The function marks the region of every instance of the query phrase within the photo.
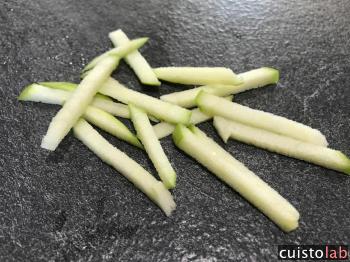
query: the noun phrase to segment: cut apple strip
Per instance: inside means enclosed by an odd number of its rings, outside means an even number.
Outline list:
[[[159,139],[163,138],[169,135],[171,135],[175,128],[175,125],[170,123],[165,122],[161,122],[153,126],[154,131]],[[198,124],[209,120],[213,117],[208,115],[207,115],[200,111],[200,109],[196,108],[191,110],[192,114],[191,115],[190,124]],[[233,95],[224,98],[231,101],[233,99]]]
[[[159,79],[174,83],[190,85],[197,85],[216,84],[237,85],[242,83],[242,81],[231,69],[223,67],[161,67],[153,69],[158,79]]]
[[[96,57],[84,67],[83,72],[91,70],[94,67],[100,62],[106,58],[110,56],[119,57],[118,61],[129,53],[135,50],[136,50],[145,44],[148,40],[148,38],[144,37],[145,38],[140,38],[130,41],[129,42],[118,47],[110,50]]]
[[[138,137],[141,141],[148,155],[156,169],[160,177],[164,184],[168,188],[174,188],[176,184],[176,174],[167,157],[156,135],[148,118],[146,113],[142,110],[136,107],[129,103],[129,107],[132,121],[136,131]]]
[[[123,175],[139,189],[149,197],[154,203],[160,207],[168,217],[176,207],[176,205],[171,194],[162,183],[156,179],[136,162],[121,151],[112,145],[105,139],[84,120],[80,119],[73,128],[75,136],[80,140],[103,161],[111,166]]]
[[[122,140],[126,141],[131,144],[142,149],[144,149],[142,145],[135,135],[120,121],[112,115],[98,108],[92,106],[88,106],[83,116],[89,122],[97,126],[103,130],[109,133]]]
[[[287,232],[294,230],[298,227],[299,213],[290,203],[251,171],[242,164],[237,165],[238,160],[234,159],[230,154],[226,152],[226,156],[222,158],[223,149],[213,141],[209,143],[212,145],[208,147],[208,143],[202,141],[206,140],[210,140],[210,138],[199,135],[182,125],[177,125],[173,135],[173,139],[177,147],[198,161],[235,190],[255,206],[275,223],[283,230]],[[192,129],[196,129],[194,126]]]
[[[133,70],[139,79],[142,84],[158,86],[161,84],[153,71],[151,67],[144,57],[142,56],[138,50],[129,53],[123,58],[129,65]],[[126,34],[120,29],[109,33],[109,37],[115,46],[120,46],[129,43],[130,41]]]
[[[219,96],[227,96],[233,94],[239,93],[244,91],[257,88],[271,84],[277,83],[279,79],[279,71],[275,69],[271,68],[264,67],[258,69],[252,70],[238,75],[239,78],[242,79],[243,83],[236,85],[213,85],[203,86],[187,90],[164,95],[160,97],[161,100],[187,108],[193,107],[196,105],[195,101],[196,97],[201,90],[206,91],[205,92]]]
[[[88,106],[92,101],[94,96],[102,85],[114,70],[117,66],[118,62],[115,57],[109,56],[97,64],[82,81],[64,104],[60,110],[52,120],[48,129],[47,133],[42,140],[41,147],[52,151],[56,149],[59,144],[76,122],[83,114]]]
[[[146,95],[136,91],[130,89],[121,84],[116,80],[110,77],[107,80],[100,89],[99,92],[103,94],[111,97],[123,103],[128,104],[132,104],[142,109],[151,115],[157,118],[157,119],[172,123],[179,123],[188,124],[190,120],[191,115],[191,111],[169,103],[160,100],[151,96]]]
[[[214,119],[214,125],[219,134],[226,144],[228,138],[232,138],[241,142],[253,145],[257,147],[261,148],[284,155],[309,162],[350,175],[350,159],[345,155],[342,152],[325,147],[319,146],[284,136],[261,129],[245,125],[238,122],[232,121],[221,117],[215,116]]]
[[[18,99],[22,101],[27,101],[40,102],[44,103],[51,104],[63,105],[66,100],[71,96],[73,91],[70,91],[70,89],[62,87],[63,88],[53,88],[45,86],[40,83],[40,84],[33,83],[24,88],[21,93]],[[110,102],[111,103],[123,105],[119,103],[114,103],[110,97],[100,94],[96,94],[93,99],[92,104],[94,104],[95,100],[102,104],[106,102],[106,103]],[[127,106],[125,104],[124,106],[128,110]],[[117,113],[116,116],[120,116]],[[78,84],[73,84],[76,85]]]
[[[40,84],[33,84],[28,87],[31,91],[30,92],[30,96],[26,95],[26,99],[29,101],[39,102],[62,105],[68,98],[78,85],[74,83],[68,82],[40,82]],[[115,116],[129,119],[130,117],[129,109],[127,105],[120,103],[114,102],[110,97],[97,93],[92,101],[90,105],[101,109]],[[158,122],[160,121],[153,116],[149,116],[150,120],[154,122]],[[25,94],[27,88],[22,91],[21,96]],[[20,100],[26,100],[24,99],[19,99]]]
[[[58,89],[54,89],[37,84],[33,83],[25,87],[20,94],[18,98],[18,100],[23,101],[28,101],[39,102],[43,103],[59,105],[63,105],[66,100],[71,96],[71,92]]]
[[[143,147],[135,135],[120,121],[114,117],[110,114],[96,107],[91,106],[95,100],[101,100],[101,103],[106,102],[110,102],[110,98],[103,96],[103,98],[97,96],[97,94],[93,100],[92,104],[88,106],[83,116],[91,123],[103,130],[118,138],[138,147],[143,149]],[[54,89],[46,87],[41,85],[35,84],[31,84],[24,89],[21,93],[18,99],[22,101],[29,101],[47,103],[52,104],[63,105],[66,100],[71,96],[71,92],[58,89]],[[126,109],[128,110],[128,108],[125,104]]]
[[[73,92],[76,88],[78,85],[78,84],[70,82],[39,82],[38,84],[42,86],[51,88],[52,89],[56,89],[65,91],[69,92]],[[112,100],[110,97],[97,93],[94,98],[99,98],[97,99],[112,101]]]
[[[212,116],[216,115],[248,125],[258,128],[264,129],[272,132],[293,138],[298,140],[317,145],[324,146],[328,145],[326,138],[320,131],[292,120],[266,112],[254,109],[232,102],[230,102],[222,98],[201,91],[197,97],[197,104],[200,109],[207,114]]]

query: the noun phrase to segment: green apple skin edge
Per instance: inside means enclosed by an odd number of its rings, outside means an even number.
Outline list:
[[[173,139],[176,146],[195,159],[213,173],[230,186],[262,212],[284,231],[289,232],[294,230],[298,227],[299,213],[291,204],[267,184],[242,164],[237,166],[238,160],[234,159],[227,151],[223,157],[225,151],[217,144],[213,141],[209,143],[204,143],[205,139],[209,140],[210,138],[195,134],[194,132],[184,126],[179,124],[173,133]],[[212,146],[208,147],[209,144]]]
[[[279,71],[275,69],[266,67],[255,69],[238,75],[239,78],[242,79],[243,83],[238,85],[220,85],[216,84],[203,86],[178,92],[171,93],[160,97],[161,100],[187,108],[193,107],[196,105],[195,101],[196,97],[200,91],[204,91],[211,94],[218,96],[227,96],[232,94],[236,94],[244,91],[261,87],[272,84],[276,84],[279,80]]]
[[[134,50],[126,55],[124,59],[134,71],[141,83],[148,85],[160,86],[160,82],[153,71],[151,67],[144,57],[142,56],[138,50]],[[121,29],[114,31],[109,33],[109,37],[115,46],[119,46],[124,45],[130,42],[129,38],[127,36]]]
[[[222,67],[162,67],[158,68],[155,68],[154,71],[158,79],[159,79],[174,83],[192,85],[220,84],[233,85],[237,85],[242,83],[242,81],[231,69]]]
[[[176,174],[167,157],[156,135],[148,118],[146,113],[142,110],[131,104],[129,104],[129,107],[132,121],[136,131],[138,137],[141,141],[148,155],[156,169],[161,179],[166,187],[170,189],[175,187],[176,183]]]
[[[94,58],[89,64],[84,67],[83,72],[83,73],[92,69],[100,62],[106,58],[110,56],[118,57],[118,63],[120,58],[121,59],[129,53],[135,50],[136,50],[145,44],[148,40],[148,38],[138,38],[116,48],[110,50]]]
[[[288,137],[280,135],[261,129],[239,123],[240,122],[231,121],[221,117],[215,116],[214,119],[214,125],[218,133],[225,143],[230,137],[241,142],[253,145],[257,147],[261,148],[290,157],[302,160],[350,175],[350,159],[341,152],[336,150],[304,142]]]
[[[171,194],[162,183],[156,179],[136,162],[121,151],[112,145],[105,139],[89,124],[84,119],[80,119],[75,125],[73,129],[75,136],[104,162],[110,165],[124,176],[152,200],[155,204],[159,206],[168,217],[176,207],[176,205]]]
[[[161,122],[153,126],[154,131],[159,140],[169,135],[171,135],[175,128],[175,126],[176,125],[165,122]],[[201,112],[200,109],[196,108],[191,110],[192,114],[191,115],[190,124],[198,124],[209,120],[213,118],[212,117]],[[231,101],[233,99],[233,95],[224,98]]]
[[[248,125],[263,129],[286,136],[302,141],[326,147],[328,144],[326,138],[320,131],[292,120],[266,112],[249,108],[226,100],[217,96],[206,93],[201,91],[196,98],[196,102],[199,108],[205,113],[209,115],[216,115]]]
[[[39,82],[38,84],[49,88],[62,90],[72,92],[75,90],[78,85],[79,84],[68,82]]]
[[[160,120],[172,123],[177,123],[188,124],[190,120],[191,116],[191,111],[181,107],[162,101],[158,99],[133,90],[126,87],[113,78],[109,77],[107,80],[99,90],[99,92],[103,94],[111,97],[123,103],[128,104],[132,104],[142,109],[148,113],[148,114],[153,116]]]
[[[48,150],[54,151],[79,118],[83,115],[87,107],[92,101],[94,96],[102,85],[115,69],[118,64],[118,59],[111,57],[107,57],[96,65],[77,87],[70,97],[68,99],[60,110],[52,120],[49,126],[48,130],[41,143],[41,147]]]

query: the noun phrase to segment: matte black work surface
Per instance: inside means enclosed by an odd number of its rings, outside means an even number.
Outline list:
[[[260,212],[195,161],[176,149],[170,137],[161,141],[178,174],[178,184],[173,193],[178,208],[169,219],[144,195],[122,176],[101,161],[70,133],[54,153],[41,149],[40,143],[50,121],[60,107],[36,103],[21,103],[15,99],[25,85],[37,81],[79,81],[79,72],[89,60],[112,46],[107,33],[120,27],[131,37],[149,36],[151,41],[141,50],[152,66],[226,66],[238,73],[263,66],[275,67],[280,70],[281,78],[279,84],[236,95],[235,100],[242,104],[290,118],[318,129],[326,135],[332,148],[338,149],[349,155],[350,85],[350,1],[202,1],[198,0],[184,1],[131,1],[5,0],[0,3],[0,248],[0,261],[180,261],[277,261],[277,244],[301,244],[350,243],[350,179],[345,175],[310,164],[275,154],[233,141],[224,146],[210,123],[201,124],[201,128],[285,197],[301,212],[300,227],[294,232],[285,234]],[[115,75],[122,83],[155,96],[179,90],[185,87],[164,84],[158,88],[141,86],[130,68],[122,62]],[[145,153],[104,133],[105,137],[151,172],[155,172]]]

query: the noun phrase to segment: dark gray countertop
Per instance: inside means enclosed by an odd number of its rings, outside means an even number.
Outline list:
[[[197,163],[176,149],[170,137],[161,141],[178,174],[178,185],[173,192],[177,205],[176,211],[169,219],[127,180],[101,161],[70,134],[53,154],[40,148],[40,141],[58,107],[43,104],[19,103],[16,98],[22,88],[31,82],[47,80],[78,81],[81,68],[88,60],[112,46],[107,36],[111,30],[121,28],[131,37],[150,36],[150,41],[141,51],[153,66],[181,65],[204,66],[227,66],[239,73],[262,66],[270,66],[280,69],[281,79],[277,86],[271,86],[237,95],[235,99],[242,104],[288,117],[319,129],[327,136],[331,147],[350,155],[349,141],[350,125],[350,1],[202,1],[198,0],[182,1],[129,1],[5,0],[0,3],[0,251],[0,261],[115,261],[119,260],[144,261],[273,261],[277,259],[277,244],[300,244],[349,243],[350,233],[350,177],[317,166],[264,151],[231,140],[225,148],[294,204],[301,214],[300,229],[286,235],[263,215]],[[132,71],[123,62],[115,75],[122,83],[155,96],[178,90],[182,87],[163,84],[160,88],[141,87]],[[144,153],[103,133],[110,141],[154,174],[154,169]],[[210,122],[199,126],[223,145]]]

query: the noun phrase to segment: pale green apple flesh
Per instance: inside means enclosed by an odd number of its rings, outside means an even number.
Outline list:
[[[244,91],[261,87],[271,84],[277,83],[279,79],[279,71],[272,68],[263,67],[242,73],[237,76],[244,82],[238,85],[220,85],[216,84],[204,86],[199,87],[178,92],[171,93],[160,97],[161,100],[187,108],[193,107],[196,105],[195,101],[196,97],[201,90],[206,91],[205,92],[219,96],[227,96],[232,94],[236,94]]]
[[[74,91],[57,114],[52,120],[49,126],[48,130],[41,143],[41,147],[52,151],[56,149],[59,144],[77,121],[83,114],[97,92],[102,85],[116,68],[118,63],[115,57],[109,56],[97,64],[81,82]]]
[[[269,151],[309,162],[350,175],[350,159],[345,155],[342,152],[325,147],[303,142],[289,137],[280,135],[269,131],[245,125],[235,121],[229,120],[215,115],[214,120],[214,126],[225,143],[230,138],[265,149]]]
[[[158,79],[174,83],[190,85],[197,85],[216,84],[237,85],[242,83],[242,81],[231,69],[223,67],[160,67],[153,69]]]
[[[96,57],[84,67],[83,72],[91,70],[93,68],[100,62],[106,58],[112,56],[115,58],[117,63],[119,63],[119,60],[125,56],[129,53],[135,50],[136,50],[145,44],[148,40],[148,38],[139,38],[134,40],[133,40],[116,48],[110,50]]]
[[[143,110],[136,107],[131,104],[129,104],[131,119],[135,128],[138,137],[141,141],[149,157],[152,162],[165,186],[168,188],[174,188],[176,184],[176,174],[167,157],[158,139],[146,114]]]
[[[131,158],[111,144],[105,139],[89,124],[83,119],[79,119],[77,123],[74,125],[73,130],[76,137],[80,140],[103,161],[111,166],[123,175],[139,189],[151,199],[154,203],[160,207],[168,217],[176,207],[176,205],[171,194],[163,184],[163,183],[157,180],[141,166]]]
[[[124,59],[129,65],[133,70],[139,79],[142,84],[158,86],[161,84],[150,65],[137,49],[125,55]],[[121,46],[126,44],[130,42],[130,41],[126,34],[120,29],[109,33],[109,37],[115,46]]]
[[[267,216],[283,230],[287,232],[293,231],[298,227],[299,213],[289,202],[267,184],[241,163],[237,164],[238,160],[234,159],[229,153],[224,151],[220,146],[213,141],[204,142],[211,139],[201,132],[198,136],[197,132],[192,132],[197,128],[193,127],[190,129],[178,124],[173,134],[173,139],[177,147],[198,161],[235,190]]]
[[[158,99],[133,90],[126,87],[113,78],[109,77],[98,91],[103,94],[111,97],[123,103],[128,104],[132,104],[144,110],[144,111],[160,120],[172,123],[177,123],[188,124],[190,120],[191,116],[191,111],[181,107],[162,101]]]
[[[154,131],[159,139],[163,138],[169,135],[171,135],[175,128],[175,125],[170,123],[165,122],[161,122],[153,126]],[[200,109],[196,108],[191,110],[192,114],[191,115],[190,124],[198,124],[209,120],[212,119],[212,116],[207,115],[200,111]],[[233,99],[233,95],[224,98],[231,101]]]
[[[230,102],[220,97],[201,91],[198,95],[196,101],[199,108],[208,115],[217,116],[221,116],[228,119],[248,125],[263,129],[309,143],[321,146],[327,146],[328,144],[326,138],[320,131],[305,125],[289,119],[266,112],[249,108],[249,107],[232,102]]]

